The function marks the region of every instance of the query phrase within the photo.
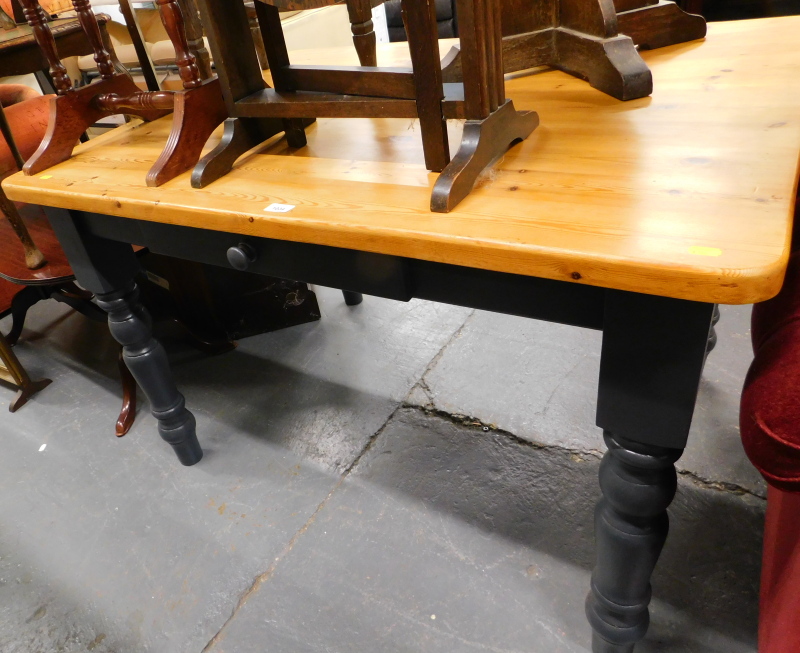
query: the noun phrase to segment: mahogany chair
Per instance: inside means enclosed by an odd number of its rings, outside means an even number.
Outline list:
[[[197,161],[208,137],[227,116],[219,81],[216,77],[203,78],[196,58],[189,50],[183,12],[178,0],[156,0],[163,23],[177,54],[176,59],[183,87],[180,91],[141,91],[126,72],[119,72],[103,39],[89,0],[71,0],[86,37],[92,47],[100,76],[100,80],[79,88],[74,88],[65,68],[59,59],[54,38],[47,23],[47,17],[37,0],[20,0],[28,23],[47,62],[58,96],[51,99],[49,127],[40,146],[22,168],[26,174],[33,175],[69,158],[80,134],[88,127],[105,117],[120,114],[136,116],[146,121],[154,120],[172,113],[172,131],[160,156],[146,176],[147,186],[158,186],[191,168]]]

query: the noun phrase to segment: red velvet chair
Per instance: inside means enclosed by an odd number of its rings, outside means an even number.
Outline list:
[[[741,433],[746,453],[769,484],[762,567],[759,630],[759,653],[800,653],[800,200],[798,200],[792,253],[784,285],[779,295],[771,300],[754,306],[751,331],[755,357],[745,381],[740,412]]]

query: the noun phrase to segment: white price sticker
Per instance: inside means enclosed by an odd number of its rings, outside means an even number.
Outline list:
[[[267,212],[285,213],[290,211],[295,208],[295,205],[273,203],[263,210]]]

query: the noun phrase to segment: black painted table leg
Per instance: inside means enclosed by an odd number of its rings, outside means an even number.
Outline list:
[[[606,432],[605,439],[608,448],[600,467],[600,480],[603,496],[596,509],[595,522],[597,564],[592,577],[591,592],[587,598],[586,613],[593,630],[593,653],[631,653],[635,643],[644,637],[649,624],[650,578],[667,537],[669,522],[666,510],[675,495],[677,481],[674,464],[683,450],[636,444]]]
[[[162,438],[172,446],[180,462],[185,465],[193,465],[201,459],[203,454],[196,437],[194,416],[185,408],[184,398],[175,385],[164,348],[153,336],[149,315],[138,299],[138,290],[133,280],[139,269],[139,264],[129,244],[104,239],[87,233],[81,226],[82,213],[47,207],[45,211],[80,284],[95,294],[99,305],[107,312],[111,333],[123,347],[123,355],[126,365],[148,398]]]
[[[108,314],[110,330],[113,336],[123,347],[123,358],[129,370],[150,401],[152,413],[158,421],[158,427],[161,437],[172,446],[180,462],[184,465],[193,465],[201,459],[203,454],[196,436],[194,416],[186,409],[184,397],[177,389],[172,378],[166,353],[161,344],[153,337],[150,316],[139,301],[139,292],[134,282],[130,282],[128,286],[118,291],[97,294],[97,302]]]
[[[346,305],[350,306],[354,306],[359,304],[363,302],[363,297],[362,293],[345,290],[342,291]]]
[[[595,517],[596,563],[585,611],[593,630],[593,653],[632,653],[635,643],[644,637],[649,624],[650,579],[669,531],[667,509],[677,490],[674,464],[685,448],[706,353],[714,305],[610,290],[606,292],[597,418],[597,425],[604,429],[608,449],[600,468],[600,483],[603,495]]]

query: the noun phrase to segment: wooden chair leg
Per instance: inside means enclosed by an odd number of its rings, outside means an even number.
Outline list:
[[[11,304],[12,326],[10,331],[6,338],[8,345],[13,347],[17,342],[22,332],[24,323],[28,310],[37,303],[46,298],[46,291],[39,287],[33,286],[26,286],[16,293],[12,299]]]
[[[23,386],[19,388],[15,397],[9,404],[9,412],[15,412],[24,405],[25,405],[30,398],[52,382],[50,379],[45,378],[37,381],[32,381],[28,380]]]
[[[51,379],[43,379],[36,381],[32,381],[1,333],[0,336],[0,379],[19,389],[16,395],[9,405],[9,411],[13,413],[25,404],[29,398],[51,383]]]
[[[346,4],[348,11],[354,45],[362,66],[377,67],[377,44],[372,17],[371,0],[347,0]]]
[[[117,437],[121,437],[128,433],[135,419],[136,409],[136,394],[137,386],[135,380],[124,361],[122,346],[120,348],[118,358],[118,368],[120,373],[123,398],[121,410],[115,428],[115,433]]]
[[[17,210],[16,205],[7,198],[1,187],[0,190],[0,210],[8,220],[23,246],[26,265],[29,269],[36,269],[43,266],[47,261],[32,239],[22,219]]]
[[[409,42],[409,46],[414,72],[416,102],[426,167],[431,171],[441,172],[450,161],[449,145],[445,119],[442,110],[442,101],[444,97],[434,2],[423,3],[412,0],[401,0],[401,9]]]

